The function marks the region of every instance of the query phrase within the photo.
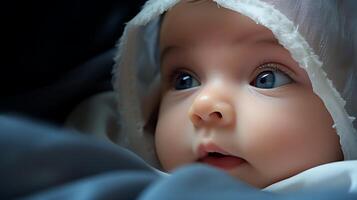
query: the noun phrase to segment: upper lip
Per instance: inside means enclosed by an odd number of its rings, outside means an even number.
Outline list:
[[[224,150],[222,148],[215,144],[211,142],[207,142],[209,143],[203,143],[199,145],[197,150],[199,158],[200,159],[204,158],[204,157],[208,156],[209,153],[219,153],[223,155],[229,156],[233,156],[231,154]]]

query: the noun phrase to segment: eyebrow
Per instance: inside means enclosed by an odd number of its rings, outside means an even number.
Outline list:
[[[258,44],[266,44],[279,45],[280,47],[280,44],[278,40],[274,38],[262,38],[264,39],[256,40],[255,43]]]
[[[274,36],[275,35],[267,34],[269,33],[264,31],[260,31],[257,33],[248,33],[234,40],[234,43],[240,43],[243,41],[250,41],[253,43],[260,44],[264,44],[264,43],[268,44],[272,44],[276,45],[276,44],[280,45],[278,41]]]
[[[166,47],[161,51],[160,56],[160,62],[162,62],[165,57],[172,52],[178,50],[182,48],[182,47],[175,45],[170,45]]]
[[[183,47],[176,45],[170,45],[168,46],[167,46],[161,51],[160,56],[160,62],[162,62],[165,57],[172,52],[175,51],[182,49],[183,49]],[[277,45],[281,46],[277,39],[276,38],[268,37],[270,38],[265,37],[259,38],[251,41],[256,44],[266,44]],[[238,44],[242,42],[242,38],[240,38],[232,42],[233,45]],[[249,38],[249,36],[245,38],[247,39],[243,39],[243,41],[249,41],[250,36]]]

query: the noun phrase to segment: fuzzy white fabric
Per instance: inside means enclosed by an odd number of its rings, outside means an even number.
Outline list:
[[[309,169],[290,178],[281,181],[267,187],[262,190],[267,191],[278,193],[287,193],[300,190],[333,189],[333,190],[340,189],[350,193],[357,193],[357,160],[349,160],[351,161],[346,161],[330,163],[322,165]]]

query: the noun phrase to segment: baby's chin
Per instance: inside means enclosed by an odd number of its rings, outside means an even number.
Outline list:
[[[280,181],[272,179],[274,178],[266,177],[253,169],[249,166],[248,165],[250,164],[246,164],[239,167],[239,168],[228,170],[223,170],[227,173],[239,181],[242,181],[254,187],[262,189],[274,183]]]
[[[216,168],[216,169],[221,170],[236,179],[256,188],[263,189],[273,184],[293,176],[304,170],[296,171],[294,172],[290,171],[288,172],[286,171],[279,174],[273,175],[268,176],[267,174],[261,173],[247,162],[244,163],[235,168],[231,169],[223,169],[218,167],[203,163],[199,162],[194,162],[190,163],[176,164],[170,163],[161,163],[161,168],[164,172],[171,173],[179,168],[187,166],[194,164],[201,164]]]
[[[252,171],[251,167],[248,166],[248,163],[242,164],[239,168],[231,169],[224,169],[207,164],[199,162],[191,162],[193,163],[188,163],[172,165],[163,163],[162,162],[161,167],[164,172],[171,173],[182,167],[188,166],[194,164],[200,164],[212,167],[227,173],[228,174],[239,181],[242,181],[254,187],[262,189],[281,180],[282,179],[274,179],[266,177],[265,177],[257,172]]]

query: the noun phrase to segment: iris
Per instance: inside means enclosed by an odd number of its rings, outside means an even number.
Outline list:
[[[263,89],[270,89],[282,86],[288,84],[292,82],[292,79],[287,75],[279,70],[274,71],[268,70],[270,71],[264,71],[258,74],[252,84],[255,87]]]
[[[199,81],[194,78],[193,76],[186,72],[180,72],[176,77],[174,81],[174,86],[175,90],[182,90],[191,88],[196,87],[200,85]]]

